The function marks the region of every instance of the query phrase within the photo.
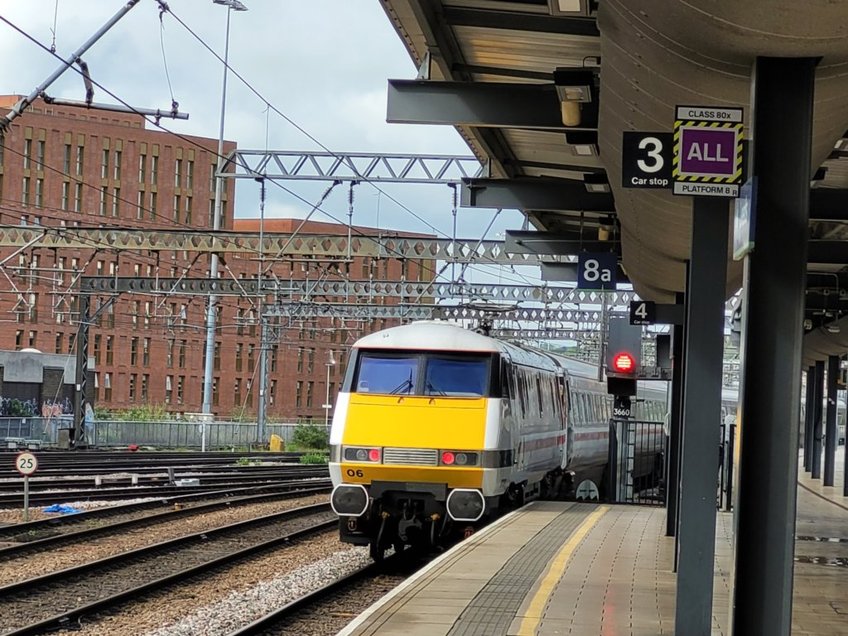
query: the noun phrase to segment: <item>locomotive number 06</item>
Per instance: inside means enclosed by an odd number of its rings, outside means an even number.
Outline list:
[[[359,469],[347,469],[346,472],[347,476],[352,477],[356,477],[360,478],[364,477],[364,473],[363,470]]]

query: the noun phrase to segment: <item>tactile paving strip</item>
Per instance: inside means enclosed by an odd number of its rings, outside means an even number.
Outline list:
[[[449,632],[447,636],[502,636],[506,634],[522,602],[546,567],[568,537],[596,506],[590,505],[575,505],[558,516],[542,529],[523,547],[513,555],[467,606]]]

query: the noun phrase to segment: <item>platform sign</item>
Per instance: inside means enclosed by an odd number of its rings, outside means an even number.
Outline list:
[[[754,229],[756,210],[756,176],[741,186],[739,198],[735,202],[733,241],[733,260],[740,260],[754,248]]]
[[[652,301],[643,301],[631,301],[629,313],[629,321],[631,325],[652,325],[656,323],[656,303]]]
[[[742,179],[742,165],[744,152],[743,139],[742,108],[732,108],[690,106],[677,106],[673,135],[674,153],[672,167],[673,193],[679,195],[737,197]]]
[[[598,290],[615,289],[617,280],[618,256],[612,252],[594,253],[583,252],[578,255],[578,265],[577,288]]]
[[[668,189],[672,185],[673,134],[665,132],[645,132],[625,131],[623,135],[622,152],[622,187],[627,188],[650,189]]]

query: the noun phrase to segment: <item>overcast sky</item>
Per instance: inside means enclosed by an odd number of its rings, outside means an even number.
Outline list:
[[[417,70],[377,0],[244,0],[250,11],[231,13],[229,64],[272,104],[331,150],[418,153],[471,154],[453,128],[385,123],[387,78],[414,78]],[[172,0],[168,3],[174,15],[164,14],[161,24],[157,0],[142,0],[84,56],[94,79],[134,106],[169,109],[171,98],[162,55],[162,37],[174,97],[190,116],[189,122],[163,120],[163,125],[172,130],[215,138],[218,134],[223,65],[175,19],[176,15],[223,58],[227,9],[208,0]],[[119,0],[0,0],[0,14],[49,47],[53,37],[54,12],[58,8],[55,33],[57,53],[66,58],[125,4]],[[225,136],[245,149],[320,150],[316,144],[277,114],[268,115],[266,105],[230,73],[229,79]],[[0,23],[0,55],[5,62],[0,77],[0,92],[28,94],[57,67],[58,61],[6,25]],[[451,232],[451,192],[445,185],[380,186],[448,236]],[[433,231],[381,195],[379,225],[390,229]],[[268,186],[267,216],[304,216],[309,207],[275,187]],[[354,223],[374,226],[377,222],[378,191],[368,185],[357,186]],[[477,239],[492,217],[492,210],[459,210],[458,236]],[[80,76],[69,70],[47,91],[50,95],[82,100],[85,94]],[[256,183],[246,181],[238,190],[236,216],[258,216]],[[339,186],[322,207],[339,218],[347,217],[347,186]],[[284,183],[309,201],[316,201],[327,184]],[[495,238],[497,231],[521,226],[520,213],[504,212],[487,238]],[[113,98],[96,89],[94,101],[115,103]]]

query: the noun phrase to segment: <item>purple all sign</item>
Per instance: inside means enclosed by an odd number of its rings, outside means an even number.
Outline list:
[[[735,160],[737,140],[737,130],[730,128],[708,128],[696,126],[680,126],[680,142],[679,171],[681,175],[698,176],[729,177],[735,173]]]

